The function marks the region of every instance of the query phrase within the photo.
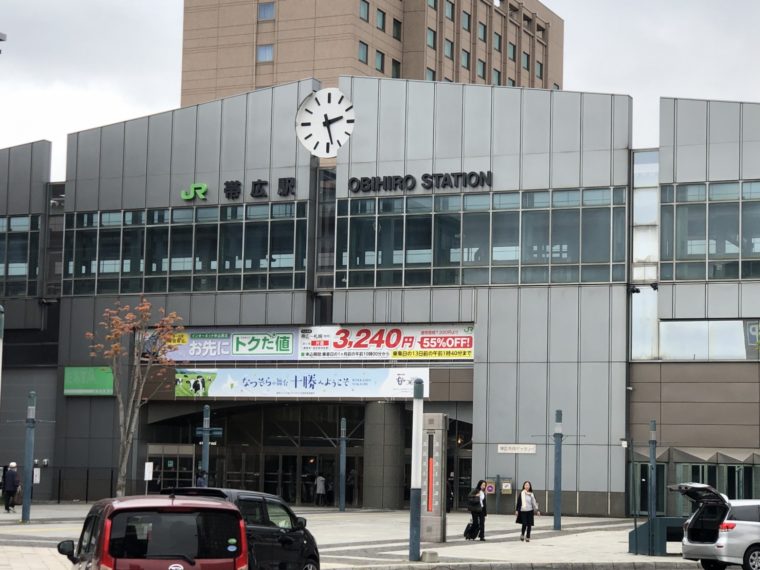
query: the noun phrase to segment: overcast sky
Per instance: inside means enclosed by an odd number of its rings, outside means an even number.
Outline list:
[[[42,139],[53,140],[53,180],[65,179],[65,137],[68,133],[179,107],[180,100],[182,0],[1,0],[0,5],[0,31],[9,37],[0,47],[0,148]],[[634,147],[658,146],[658,100],[660,96],[760,101],[760,34],[756,33],[760,15],[759,0],[734,0],[724,3],[705,0],[542,0],[565,21],[564,88],[570,90],[628,94],[634,98]]]

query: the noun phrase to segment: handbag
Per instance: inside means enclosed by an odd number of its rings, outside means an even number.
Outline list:
[[[13,501],[15,505],[20,505],[23,501],[23,489],[22,485],[19,484],[19,485],[13,497]]]
[[[467,507],[469,511],[474,513],[478,513],[482,512],[482,506],[480,503],[480,499],[478,495],[469,495],[468,500]]]

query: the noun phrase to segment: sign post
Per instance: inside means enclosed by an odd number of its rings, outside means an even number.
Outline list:
[[[345,512],[346,484],[346,418],[342,417],[340,424],[340,445],[339,468],[339,508],[340,512]]]
[[[153,462],[145,462],[144,469],[145,494],[146,496],[148,493],[148,487],[149,481],[153,480],[153,469],[154,465]]]
[[[422,513],[421,517],[422,525],[421,539],[426,542],[446,542],[446,449],[448,426],[448,414],[436,413],[424,413],[424,422],[423,446],[421,451],[423,464],[422,473],[422,493],[421,497]]]
[[[206,404],[203,408],[202,447],[202,466],[201,466],[204,476],[207,476],[209,465],[209,445],[210,437],[209,439],[210,425],[210,405]]]
[[[22,517],[22,522],[27,524],[30,520],[31,499],[33,484],[33,467],[34,445],[36,418],[36,392],[32,389],[28,394],[28,399],[26,421],[26,438],[25,447],[23,496]]]
[[[409,560],[415,562],[420,561],[420,535],[421,513],[421,490],[423,415],[423,380],[419,378],[414,381],[413,417],[412,434],[412,457],[410,499],[410,526],[409,549]]]
[[[554,446],[554,499],[553,503],[554,517],[554,530],[561,530],[561,498],[562,444],[563,435],[562,424],[562,410],[556,410],[555,415]]]

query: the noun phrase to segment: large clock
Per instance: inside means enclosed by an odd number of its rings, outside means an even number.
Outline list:
[[[324,158],[336,156],[339,149],[346,143],[354,128],[355,114],[351,101],[337,88],[327,88],[312,93],[304,99],[299,108],[296,117],[296,133],[300,141],[312,155]]]

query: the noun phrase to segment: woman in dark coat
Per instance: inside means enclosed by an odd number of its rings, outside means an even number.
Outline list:
[[[472,523],[478,530],[479,540],[485,541],[484,533],[485,529],[485,517],[487,516],[486,493],[485,495],[486,483],[484,480],[479,480],[476,486],[470,494],[469,496],[470,502],[475,507],[470,507],[472,518]]]
[[[521,491],[517,496],[516,511],[516,523],[522,524],[520,540],[530,542],[531,529],[534,524],[534,513],[540,517],[539,507],[534,495],[530,481],[525,481]]]

